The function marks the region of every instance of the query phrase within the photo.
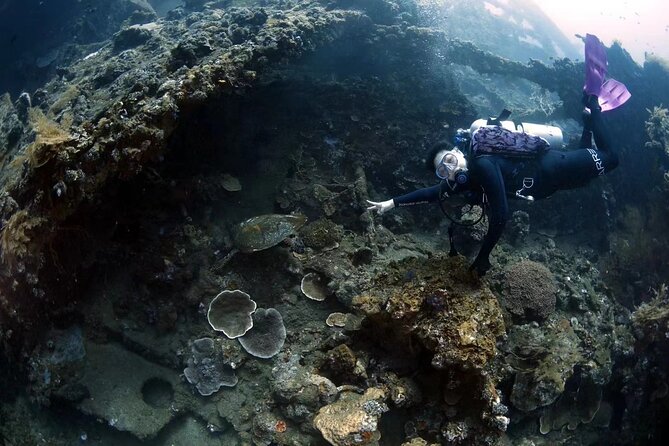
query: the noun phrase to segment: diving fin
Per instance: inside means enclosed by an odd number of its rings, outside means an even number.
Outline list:
[[[598,99],[599,104],[602,112],[612,110],[624,104],[631,96],[631,94],[624,84],[614,79],[608,79],[601,87],[600,93]]]
[[[602,42],[595,35],[587,34],[584,39],[585,45],[585,84],[584,89],[587,94],[599,96],[602,85],[603,85],[605,76],[607,72],[607,59],[606,50]]]
[[[596,35],[589,34],[584,37],[577,35],[585,42],[585,81],[584,90],[586,95],[594,95],[598,97],[598,103],[602,112],[609,111],[614,109],[624,104],[631,96],[631,94],[624,84],[614,79],[609,79],[604,81],[607,74],[607,68],[608,64],[606,52],[606,48]]]

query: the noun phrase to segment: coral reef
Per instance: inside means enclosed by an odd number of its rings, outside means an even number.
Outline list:
[[[324,301],[330,293],[327,287],[326,279],[318,273],[314,272],[310,272],[303,277],[301,281],[300,289],[303,294],[311,300],[320,301]]]
[[[490,372],[491,362],[497,352],[496,342],[506,332],[501,310],[495,296],[472,275],[464,258],[435,256],[427,259],[410,258],[390,265],[386,271],[373,280],[373,288],[353,299],[353,307],[364,313],[378,334],[370,335],[376,338],[385,338],[387,343],[395,345],[396,351],[409,357],[417,355],[422,350],[429,356],[432,367],[443,374],[440,379],[448,395],[460,394],[457,398],[445,397],[449,407],[442,409],[449,415],[443,426],[442,438],[460,442],[472,443],[495,440],[507,427],[506,409],[496,388],[496,377]],[[475,414],[473,420],[467,414]],[[459,432],[456,436],[453,429]]]
[[[226,362],[224,353],[212,338],[201,338],[193,341],[191,347],[192,354],[183,373],[189,383],[195,385],[199,393],[204,396],[209,396],[216,392],[223,386],[232,387],[236,385],[238,380],[233,369],[241,364]]]
[[[337,401],[320,409],[314,420],[314,425],[331,445],[336,446],[367,445],[378,445],[381,436],[377,429],[379,417],[389,409],[384,402],[386,395],[383,389],[375,388],[368,388],[363,395],[352,392],[342,392]]]
[[[286,418],[300,424],[306,423],[310,425],[316,412],[322,407],[335,401],[339,391],[333,382],[312,370],[299,364],[299,357],[289,357],[287,362],[280,363],[272,370],[273,376],[272,386],[274,396],[281,405],[281,410]]]
[[[261,24],[256,21],[253,32],[234,51],[220,39],[227,40],[227,34],[205,28],[209,20],[219,20],[218,31],[224,15],[228,24],[244,20],[244,10],[238,10],[194,15],[196,33],[208,37],[217,49],[213,54],[196,56],[202,63],[192,70],[166,71],[165,59],[170,56],[156,43],[163,39],[173,42],[183,37],[180,22],[168,20],[150,30],[151,38],[119,53],[112,47],[106,47],[73,65],[70,70],[79,78],[68,85],[77,84],[80,99],[65,107],[62,113],[51,120],[63,126],[63,112],[74,118],[68,126],[68,139],[60,132],[46,132],[33,143],[30,158],[37,161],[19,174],[8,177],[3,189],[22,202],[23,221],[35,222],[34,229],[42,235],[31,239],[33,244],[22,260],[25,265],[25,271],[11,279],[19,282],[16,293],[27,295],[41,291],[41,287],[21,286],[27,276],[39,275],[43,267],[42,250],[61,243],[59,238],[65,236],[57,227],[69,225],[67,218],[81,219],[77,212],[84,203],[90,202],[118,179],[128,181],[144,171],[144,166],[155,161],[167,148],[167,139],[177,126],[177,119],[184,119],[195,104],[203,104],[208,96],[232,93],[253,82],[252,68],[259,70],[272,59],[312,50],[317,44],[333,37],[326,29],[355,23],[361,14],[352,12],[328,12],[311,5],[285,15],[278,10],[269,21],[266,15]],[[47,107],[69,87],[56,80],[45,87],[40,106]],[[60,181],[67,187],[66,199],[57,204],[43,198],[45,186],[49,189]],[[307,12],[311,8],[323,13],[324,20],[314,27]],[[5,246],[20,244],[13,231],[3,231]],[[81,265],[72,264],[60,265],[74,273]],[[33,121],[40,125],[47,123],[36,111]],[[278,23],[285,23],[296,32],[286,33]],[[4,213],[2,220],[9,220],[13,215]],[[17,315],[28,316],[18,306]],[[6,153],[5,158],[12,158],[17,153]],[[42,280],[48,281],[49,274],[44,272]],[[146,86],[133,92],[135,85]],[[57,129],[51,124],[46,129]],[[21,136],[21,142],[28,138]]]
[[[300,232],[305,245],[314,249],[322,249],[334,247],[341,241],[343,234],[343,228],[330,220],[326,219],[320,219],[312,223],[307,224]]]
[[[527,412],[553,403],[564,391],[566,382],[572,375],[575,365],[584,361],[579,345],[580,340],[571,327],[568,321],[561,321],[554,324],[550,324],[543,329],[530,324],[512,327],[509,333],[509,349],[506,360],[516,371],[514,384],[510,396],[510,400],[514,407]]]
[[[667,383],[669,379],[666,366],[669,349],[669,342],[666,334],[669,329],[669,305],[667,287],[663,284],[654,291],[654,296],[647,302],[640,305],[631,315],[631,322],[636,340],[633,355],[628,355],[624,367],[620,367],[614,375],[616,387],[627,403],[621,421],[621,443],[631,441],[643,432],[651,431],[662,437],[666,431],[662,425],[669,401],[666,395],[669,395]]]
[[[666,342],[666,338],[665,334],[669,331],[669,293],[666,285],[662,284],[656,292],[654,298],[650,301],[642,304],[636,309],[632,315],[632,322],[638,339],[646,345],[650,345],[659,342]]]
[[[466,369],[482,369],[496,353],[496,339],[506,332],[500,309],[494,294],[479,285],[467,270],[466,260],[460,257],[452,258],[437,257],[426,260],[410,260],[399,263],[377,279],[375,290],[385,290],[383,295],[366,294],[355,299],[354,304],[365,312],[366,302],[382,299],[384,312],[390,319],[398,332],[412,332],[433,354],[432,365],[438,369],[456,366]],[[410,271],[413,278],[408,282],[405,277],[406,271]],[[380,316],[379,313],[368,312],[369,317]]]
[[[348,383],[361,382],[368,378],[366,371],[366,365],[364,361],[357,357],[356,353],[349,347],[345,344],[341,344],[326,353],[324,366],[321,366],[321,371],[326,371],[328,376],[335,382],[344,382]]]
[[[524,322],[531,321],[542,321],[555,311],[557,288],[551,271],[542,264],[529,260],[522,260],[505,268],[504,273],[505,278],[501,294],[503,298],[502,302],[504,307],[516,320]]]
[[[327,316],[326,323],[329,327],[342,327],[346,326],[347,320],[347,314],[339,312],[335,312]]]
[[[669,149],[669,112],[666,108],[655,106],[652,110],[648,110],[649,115],[648,119],[645,123],[645,130],[650,141],[646,143],[646,147],[654,149],[659,149],[669,156],[667,152]]]
[[[207,313],[207,318],[209,323],[214,330],[223,332],[228,338],[233,339],[242,336],[250,330],[253,326],[253,314],[256,310],[257,304],[252,300],[248,294],[240,290],[225,290],[217,295],[210,303]]]
[[[270,358],[277,354],[283,346],[286,338],[286,331],[281,314],[276,309],[272,308],[266,309],[258,308],[253,314],[253,328],[238,339],[242,347],[252,356],[265,359]]]
[[[414,438],[409,441],[402,444],[402,446],[437,446],[437,443],[429,443],[421,438]]]
[[[605,262],[605,273],[609,286],[615,290],[620,302],[631,310],[652,295],[647,291],[663,280],[669,270],[669,262],[665,261],[663,253],[669,245],[669,240],[663,228],[667,217],[667,208],[656,206],[644,209],[630,205],[620,210],[617,223],[619,229],[610,237],[610,247],[611,251]]]
[[[530,231],[530,217],[527,212],[518,210],[513,212],[510,220],[507,224],[505,234],[513,245],[517,246],[525,241]]]
[[[608,427],[611,419],[612,409],[610,405],[606,404],[602,405],[602,388],[587,376],[580,380],[576,389],[566,389],[554,404],[546,409],[540,420],[540,433],[546,434],[552,431],[559,431],[566,426],[568,430],[576,430],[580,423],[586,424],[593,423],[599,426]]]
[[[32,252],[34,252],[35,247],[39,242],[39,237],[36,230],[44,223],[44,219],[40,217],[36,218],[30,216],[26,210],[20,210],[13,213],[3,226],[2,235],[0,238],[0,258],[5,267],[7,272],[20,271],[25,270],[24,260]]]

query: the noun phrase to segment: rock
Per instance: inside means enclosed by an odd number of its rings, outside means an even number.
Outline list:
[[[286,433],[287,427],[285,422],[270,412],[262,412],[254,416],[253,422],[252,433],[254,439],[254,443],[258,445],[265,445],[270,446],[274,443],[273,440],[276,434]]]
[[[153,23],[138,25],[132,25],[123,29],[114,35],[113,41],[115,50],[120,52],[121,51],[136,47],[149,41],[154,36],[156,31],[160,30],[160,25]]]
[[[423,399],[421,390],[417,383],[412,379],[408,377],[399,377],[395,374],[391,372],[387,372],[380,377],[382,382],[388,386],[390,401],[397,407],[407,408],[421,403]]]
[[[211,53],[213,50],[209,41],[203,36],[190,36],[179,42],[170,52],[171,58],[169,64],[171,69],[175,70],[183,66],[191,67],[197,63],[198,59]],[[239,183],[239,190],[241,189],[241,185]]]
[[[384,390],[379,388],[370,388],[362,395],[352,392],[343,392],[337,401],[320,409],[314,420],[313,424],[321,433],[327,442],[334,446],[365,445],[378,445],[381,436],[377,426],[381,415],[388,410],[385,400],[387,396]]]
[[[244,394],[239,387],[226,392],[222,392],[218,397],[220,398],[216,406],[217,414],[223,419],[232,425],[236,432],[242,432],[249,431],[252,426],[252,417],[254,414],[253,401]]]
[[[142,440],[155,437],[173,419],[180,408],[178,394],[183,392],[178,374],[170,369],[151,363],[143,358],[122,348],[116,344],[100,344],[86,343],[87,363],[80,384],[86,387],[90,396],[82,400],[77,406],[83,413],[103,420],[112,428],[130,433]]]
[[[52,352],[46,357],[47,362],[54,365],[58,365],[67,363],[71,363],[82,360],[86,356],[86,352],[83,339],[83,335],[80,327],[73,326],[65,330],[52,330],[48,335],[52,342]]]
[[[90,393],[86,387],[80,383],[67,383],[53,392],[53,396],[68,402],[77,403],[84,399],[89,397]]]
[[[222,179],[222,183],[223,187],[226,191],[233,192],[241,191],[242,187],[240,181],[235,177],[229,174],[223,174]]]
[[[237,436],[236,432],[227,432],[213,434],[209,432],[206,425],[200,420],[190,414],[170,428],[168,433],[161,439],[161,443],[165,445],[197,445],[220,446],[226,446],[237,445]]]
[[[52,396],[68,401],[77,402],[87,395],[87,390],[76,381],[81,377],[81,370],[85,363],[86,353],[82,331],[79,326],[74,325],[65,329],[52,329],[46,335],[45,340],[39,347],[35,349],[31,357],[30,366],[31,395],[34,400],[46,405]]]

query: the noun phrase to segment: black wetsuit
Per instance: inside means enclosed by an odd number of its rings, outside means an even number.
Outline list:
[[[608,172],[618,166],[618,155],[611,145],[601,117],[601,111],[596,110],[590,115],[584,117],[584,127],[581,139],[581,149],[568,151],[550,149],[538,158],[530,160],[491,155],[481,156],[469,161],[469,180],[466,184],[453,186],[441,184],[413,192],[393,199],[396,206],[404,206],[437,201],[441,195],[462,194],[470,203],[481,203],[481,194],[485,194],[488,204],[489,227],[478,255],[472,266],[482,275],[490,268],[489,255],[499,239],[509,217],[508,198],[517,199],[516,192],[539,199],[545,198],[560,190],[571,189],[585,185],[592,179]],[[597,149],[592,149],[592,138],[593,134]]]

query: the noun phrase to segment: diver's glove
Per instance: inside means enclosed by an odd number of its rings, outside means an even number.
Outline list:
[[[367,210],[376,210],[380,215],[394,208],[395,206],[394,201],[391,199],[386,201],[380,202],[375,202],[368,200],[365,201],[372,206],[367,207]]]
[[[480,277],[484,276],[491,267],[490,260],[486,257],[485,258],[477,257],[469,269],[475,271],[478,275]]]

